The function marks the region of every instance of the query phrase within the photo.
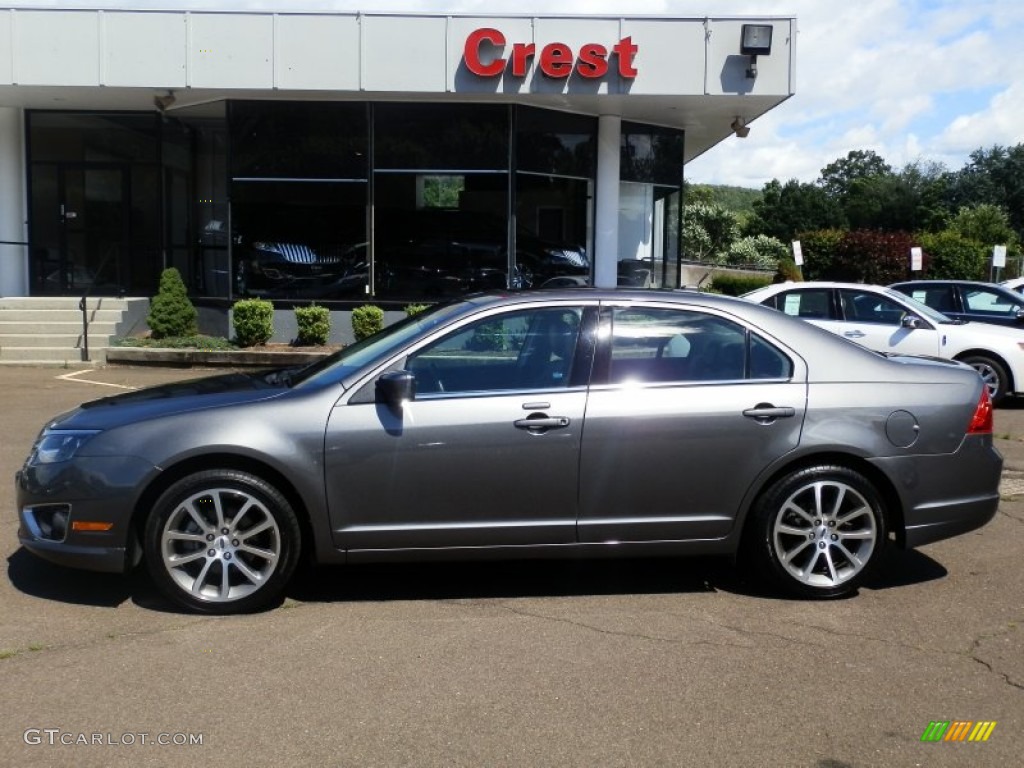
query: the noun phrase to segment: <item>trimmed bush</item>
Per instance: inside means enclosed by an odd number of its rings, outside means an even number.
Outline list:
[[[965,238],[953,230],[945,230],[938,233],[924,233],[920,237],[925,254],[925,276],[930,279],[951,279],[988,280],[988,272],[990,248],[976,241]]]
[[[238,346],[249,347],[265,344],[273,335],[273,302],[261,299],[247,299],[236,301],[232,308],[232,320]]]
[[[179,271],[172,267],[164,270],[161,275],[158,293],[152,300],[147,322],[154,338],[158,339],[196,334],[198,313],[188,297],[186,288]]]
[[[403,308],[408,318],[424,311],[430,306],[426,304],[410,304]]]
[[[717,274],[713,276],[710,291],[731,296],[738,296],[748,292],[765,286],[771,283],[771,279],[769,275],[761,276]]]
[[[352,328],[355,340],[359,341],[378,332],[383,329],[384,319],[384,313],[382,309],[374,305],[365,305],[353,309],[351,315]]]
[[[296,322],[298,331],[297,336],[297,344],[303,346],[321,346],[326,344],[330,334],[330,311],[325,307],[321,307],[314,304],[307,307],[295,307]]]

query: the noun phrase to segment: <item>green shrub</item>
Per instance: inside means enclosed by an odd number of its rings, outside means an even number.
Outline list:
[[[426,310],[430,306],[426,304],[410,304],[405,307],[404,310],[407,316],[410,317],[420,313]]]
[[[801,269],[795,262],[793,258],[780,259],[772,283],[798,282],[804,281]]]
[[[158,293],[152,300],[147,322],[155,339],[190,335],[196,333],[198,312],[189,299],[185,285],[178,270],[172,267],[164,270],[161,275]]]
[[[769,284],[771,280],[769,275],[761,276],[722,274],[713,275],[710,291],[731,296],[738,296]]]
[[[925,233],[920,236],[921,245],[925,253],[925,276],[930,279],[955,279],[988,280],[988,263],[990,248],[975,241],[965,238],[953,230],[945,230],[938,233]]]
[[[800,240],[804,263],[800,271],[804,279],[813,281],[830,279],[839,247],[845,235],[845,231],[837,229],[828,229],[824,230],[805,231],[798,234],[796,239]]]
[[[755,235],[741,238],[733,242],[728,251],[726,259],[728,264],[770,269],[776,266],[780,259],[786,258],[789,254],[789,248],[781,241],[776,238],[764,235]]]
[[[297,344],[304,346],[320,346],[326,344],[330,333],[330,313],[328,309],[314,304],[307,307],[295,307],[295,314],[298,332],[297,337]]]
[[[382,309],[374,305],[366,305],[352,309],[351,320],[353,332],[356,341],[361,340],[378,332],[383,329],[384,313]]]
[[[247,299],[236,301],[232,308],[233,325],[237,342],[241,347],[250,347],[264,344],[273,336],[273,302],[261,299]]]

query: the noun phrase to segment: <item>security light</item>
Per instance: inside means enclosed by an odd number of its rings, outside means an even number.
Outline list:
[[[743,24],[741,35],[741,54],[749,56],[750,60],[746,73],[748,78],[756,78],[757,74],[756,58],[760,55],[770,55],[772,39],[772,25],[764,24]]]

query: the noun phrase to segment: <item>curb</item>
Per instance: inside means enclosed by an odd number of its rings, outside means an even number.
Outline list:
[[[299,352],[294,351],[210,350],[123,347],[106,348],[105,355],[107,364],[154,365],[198,366],[236,366],[281,367],[307,364],[321,359],[332,353],[328,350]]]

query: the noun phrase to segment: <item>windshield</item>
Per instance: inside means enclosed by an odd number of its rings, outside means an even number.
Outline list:
[[[958,322],[950,317],[907,295],[893,289],[885,288],[882,290],[890,297],[908,306],[914,311],[932,321],[937,323],[958,324]]]
[[[385,359],[416,336],[437,326],[464,309],[465,302],[438,304],[420,313],[406,318],[311,365],[288,375],[288,384],[293,387],[308,387],[340,382],[363,367],[374,364]]]

